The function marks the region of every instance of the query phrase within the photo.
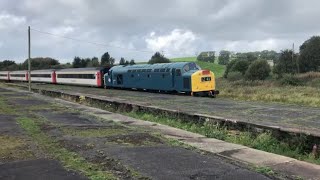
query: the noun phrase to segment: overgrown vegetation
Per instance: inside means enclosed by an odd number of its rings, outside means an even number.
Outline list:
[[[260,101],[269,102],[276,102],[292,104],[300,105],[304,105],[316,107],[320,107],[320,78],[316,78],[320,73],[311,72],[306,74],[291,75],[287,75],[282,79],[276,80],[274,79],[270,79],[262,81],[259,80],[255,81],[248,81],[241,79],[237,79],[234,81],[222,78],[216,80],[217,88],[220,92],[219,97],[226,97],[238,100]]]
[[[148,113],[134,112],[123,113],[135,118],[167,125],[185,130],[203,135],[210,138],[214,138],[222,140],[233,143],[240,144],[257,149],[290,157],[318,164],[320,164],[320,158],[314,158],[309,152],[305,152],[306,148],[306,140],[304,136],[298,136],[292,139],[283,139],[280,141],[274,137],[270,132],[266,132],[258,134],[254,134],[250,132],[229,131],[226,127],[222,127],[212,123],[208,122],[202,124],[189,122],[185,122],[180,120],[174,119],[165,116],[157,115],[157,116]]]
[[[264,80],[269,77],[271,70],[271,69],[267,61],[263,60],[255,60],[255,61],[251,63],[245,73],[245,76],[247,80],[252,80],[250,81],[257,80]]]
[[[31,158],[33,157],[33,153],[27,148],[27,144],[24,141],[24,140],[17,137],[8,136],[2,135],[0,135],[0,145],[1,143],[0,150],[0,161],[13,160],[22,160],[26,159]]]

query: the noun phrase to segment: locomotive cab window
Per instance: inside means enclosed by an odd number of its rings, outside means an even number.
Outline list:
[[[211,81],[211,77],[202,77],[201,80],[202,82]]]
[[[186,73],[187,72],[191,70],[201,70],[201,68],[195,63],[189,63],[187,64],[183,67],[183,69]]]

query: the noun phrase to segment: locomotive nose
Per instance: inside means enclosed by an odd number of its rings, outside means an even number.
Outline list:
[[[191,87],[192,92],[203,92],[214,91],[215,89],[215,80],[214,73],[209,70],[201,70],[194,72],[191,76],[191,82],[192,86]]]

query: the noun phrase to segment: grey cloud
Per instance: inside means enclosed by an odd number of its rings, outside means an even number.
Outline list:
[[[269,48],[277,50],[289,48],[292,43],[300,44],[309,37],[320,33],[320,24],[316,22],[320,17],[318,9],[320,2],[315,0],[305,2],[297,0],[263,0],[259,1],[253,0],[232,1],[228,0],[206,0],[201,1],[195,0],[164,0],[160,1],[150,0],[119,0],[115,1],[63,0],[52,1],[48,0],[13,0],[9,1],[0,1],[0,14],[4,12],[17,17],[25,18],[27,22],[0,30],[0,59],[17,59],[22,60],[26,58],[26,30],[28,25],[40,30],[51,32],[58,32],[57,29],[69,27],[73,30],[63,35],[96,42],[100,42],[125,48],[151,51],[155,49],[147,41],[151,32],[155,32],[157,40],[151,42],[157,42],[167,38],[171,39],[161,47],[174,56],[182,56],[196,53],[194,52],[186,53],[185,49],[189,48],[193,51],[210,50],[212,49],[218,51],[225,48],[231,48],[235,51],[261,50],[261,48]],[[83,56],[100,56],[103,52],[108,51],[117,58],[122,56],[139,60],[147,60],[152,54],[107,47],[100,47],[88,44],[80,43],[39,34],[32,31],[33,47],[32,51],[34,56],[50,56],[61,59],[70,60],[76,55]],[[188,43],[177,46],[173,43],[185,42],[182,40],[171,40],[177,38],[182,38],[186,36],[171,37],[172,33],[178,30],[185,32],[191,32],[197,39],[187,41]]]

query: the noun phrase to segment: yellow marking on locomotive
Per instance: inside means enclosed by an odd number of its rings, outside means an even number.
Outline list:
[[[211,91],[215,90],[215,78],[214,73],[208,70],[199,70],[191,75],[191,91],[194,92],[202,92]]]

